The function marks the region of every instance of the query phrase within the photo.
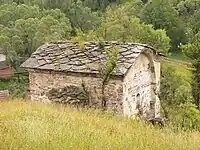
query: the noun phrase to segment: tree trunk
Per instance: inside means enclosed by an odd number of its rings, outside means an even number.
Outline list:
[[[106,104],[105,91],[105,85],[103,83],[102,88],[102,104],[101,105],[103,110],[107,109],[106,108]]]

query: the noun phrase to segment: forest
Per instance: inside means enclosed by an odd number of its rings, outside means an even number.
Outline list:
[[[162,105],[162,112],[164,117],[168,118],[170,124],[176,129],[180,128],[184,130],[196,130],[200,131],[200,0],[0,0],[0,48],[4,50],[7,55],[8,63],[12,65],[18,73],[19,67],[39,46],[47,42],[62,40],[95,41],[118,41],[125,42],[144,43],[154,47],[158,53],[162,53],[169,60],[162,63],[162,72],[160,97]],[[28,84],[28,77],[24,75],[18,75],[9,80],[0,80],[0,88],[8,88],[12,93],[12,97],[23,97],[23,94]]]

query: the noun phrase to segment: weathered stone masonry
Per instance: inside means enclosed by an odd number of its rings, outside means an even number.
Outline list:
[[[52,89],[53,88],[63,88],[67,86],[72,85],[79,87],[80,87],[83,82],[86,86],[86,87],[89,92],[89,105],[94,108],[96,108],[100,107],[102,95],[101,94],[101,87],[102,83],[101,78],[97,77],[95,76],[97,75],[92,75],[88,76],[87,74],[80,74],[56,72],[52,71],[33,70],[29,70],[30,74],[29,73],[30,85],[30,91],[31,99],[33,100],[37,100],[45,102],[51,102],[48,97],[47,95],[48,91]],[[122,95],[122,80],[121,78],[117,78],[110,81],[109,82],[107,86],[106,84],[105,94],[107,101],[107,107],[111,110],[119,112],[122,112],[122,103],[121,99]]]
[[[88,96],[84,95],[83,97],[89,99],[88,104],[91,107],[98,108],[101,106],[102,94],[101,96],[102,80],[100,77],[99,67],[105,63],[107,59],[105,52],[96,42],[85,42],[84,48],[82,50],[77,42],[65,41],[66,42],[61,42],[46,44],[37,49],[27,61],[21,66],[28,69],[30,78],[30,95],[32,100],[37,100],[45,102],[51,102],[53,98],[64,100],[65,98],[68,100],[73,100],[76,96],[77,93],[80,98],[81,93],[83,95],[85,89]],[[110,80],[106,86],[105,95],[107,102],[107,109],[129,116],[133,116],[139,113],[145,117],[150,117],[159,116],[160,108],[160,102],[158,97],[160,80],[160,64],[154,49],[146,45],[140,44],[112,42],[104,42],[104,48],[110,49],[117,46],[120,49],[118,58],[117,65]],[[54,92],[54,96],[49,96],[52,89],[56,89],[53,91],[58,91],[58,97]],[[69,88],[75,89],[75,92]],[[84,85],[84,90],[81,89]]]

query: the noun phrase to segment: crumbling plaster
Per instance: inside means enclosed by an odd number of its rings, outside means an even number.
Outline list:
[[[133,116],[137,115],[135,114],[140,114],[147,118],[152,117],[159,116],[160,109],[159,106],[160,103],[157,95],[159,90],[160,67],[160,63],[153,61],[152,57],[150,54],[146,53],[142,53],[136,60],[129,70],[128,71],[124,78],[123,83],[123,105],[124,115]]]

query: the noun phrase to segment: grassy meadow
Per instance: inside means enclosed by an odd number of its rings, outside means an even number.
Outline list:
[[[0,150],[19,150],[17,149],[26,150],[78,150],[122,150],[200,150],[200,133],[196,131],[189,131],[175,130],[169,126],[162,129],[147,124],[135,118],[135,120],[113,115],[108,113],[103,113],[96,110],[83,110],[85,109],[78,110],[74,108],[58,106],[59,105],[50,105],[34,102],[30,102],[22,100],[13,100],[9,101],[0,101]],[[171,67],[175,69],[176,74],[180,76],[184,80],[189,89],[192,76],[191,67],[184,63],[171,60],[162,63],[163,68]],[[4,80],[0,86],[7,85]],[[10,89],[16,89],[15,86],[11,86]],[[13,93],[19,93],[18,91]]]
[[[71,150],[94,150],[98,149],[101,150],[105,149],[112,150],[186,150],[200,150],[200,133],[193,131],[188,132],[180,131],[173,131],[168,127],[161,129],[146,124],[140,121],[112,115],[93,110],[78,110],[73,108],[49,105],[33,102],[29,102],[17,100],[9,101],[0,102],[0,150],[7,150],[9,149],[16,150],[20,149],[25,150],[56,150]]]
[[[176,62],[170,61],[172,62],[162,62],[162,68],[165,68],[170,67],[174,69],[175,69],[175,73],[179,76],[185,81],[190,83],[192,80],[192,70],[193,68],[191,66],[184,64]]]

